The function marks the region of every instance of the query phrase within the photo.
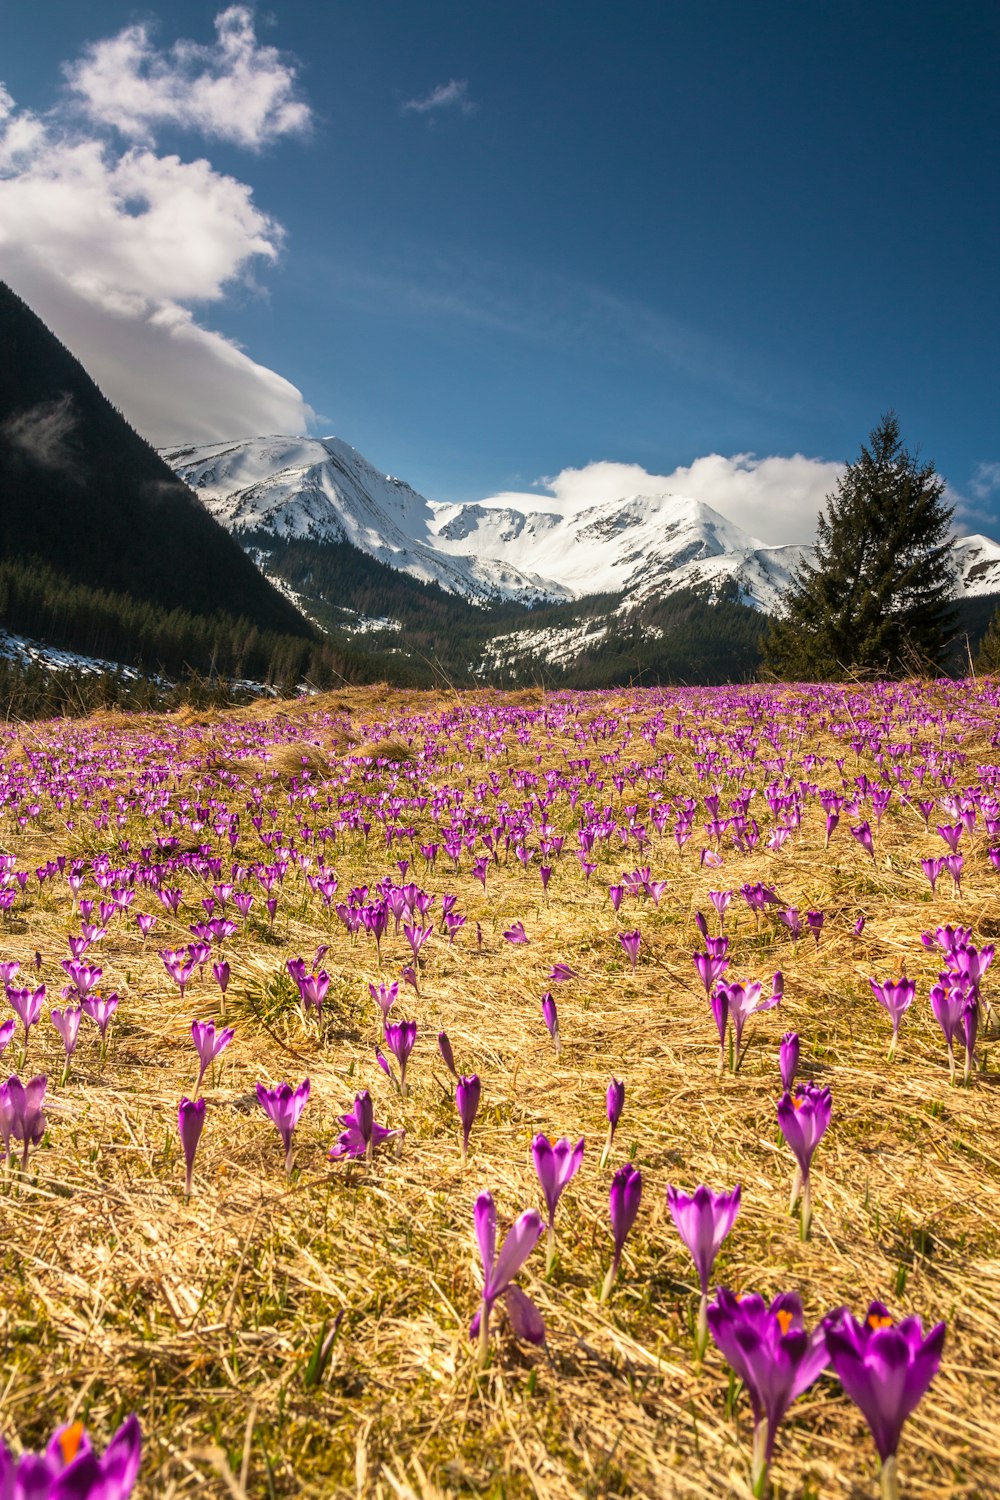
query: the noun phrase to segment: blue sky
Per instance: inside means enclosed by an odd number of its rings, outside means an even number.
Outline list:
[[[0,272],[40,310],[147,435],[162,442],[293,428],[332,431],[436,500],[471,500],[506,491],[548,494],[543,478],[563,475],[556,497],[641,486],[637,473],[683,482],[770,541],[807,533],[836,463],[850,459],[883,410],[896,408],[907,440],[938,465],[963,509],[962,529],[1000,530],[1000,434],[997,423],[1000,233],[1000,10],[993,3],[635,3],[468,4],[394,0],[317,4],[280,0],[265,11],[176,1],[168,8],[55,0],[3,9],[0,67],[7,132],[0,147]]]

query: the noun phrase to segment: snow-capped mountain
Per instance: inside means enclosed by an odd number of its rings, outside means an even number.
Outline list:
[[[258,545],[262,537],[348,543],[392,568],[475,601],[556,602],[611,592],[631,604],[688,586],[737,584],[741,600],[768,612],[777,608],[795,569],[812,549],[798,545],[766,546],[702,502],[674,494],[630,496],[568,516],[542,510],[529,513],[475,503],[454,505],[429,501],[400,479],[385,475],[340,439],[272,436],[240,442],[163,450],[164,459],[194,488],[212,514],[232,532]],[[956,543],[961,595],[1000,592],[1000,545],[984,536],[968,536]]]

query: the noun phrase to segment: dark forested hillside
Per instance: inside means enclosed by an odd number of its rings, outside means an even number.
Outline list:
[[[74,583],[124,593],[166,609],[181,609],[196,615],[224,613],[249,620],[260,629],[308,638],[314,633],[295,608],[264,580],[236,543],[108,401],[76,359],[11,289],[0,281],[0,560],[38,558]]]

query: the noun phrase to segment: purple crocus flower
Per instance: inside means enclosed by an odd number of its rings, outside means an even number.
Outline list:
[[[24,1454],[17,1460],[0,1440],[0,1495],[11,1500],[78,1500],[127,1500],[134,1488],[141,1461],[141,1434],[138,1418],[131,1414],[119,1429],[100,1458],[94,1452],[83,1423],[78,1421],[57,1429],[43,1454]]]
[[[0,1025],[0,1056],[9,1044],[13,1036],[16,1029],[16,1019],[12,1017]],[[53,1012],[53,1016],[57,1013]]]
[[[832,1100],[829,1088],[819,1087],[810,1081],[799,1086],[794,1096],[789,1091],[783,1095],[777,1106],[778,1121],[783,1135],[797,1162],[796,1172],[794,1177],[789,1211],[793,1213],[801,1195],[802,1203],[800,1226],[802,1240],[809,1237],[812,1213],[810,1174],[811,1160],[816,1147],[829,1126],[832,1109]]]
[[[370,1158],[377,1147],[385,1141],[403,1134],[398,1130],[392,1130],[378,1124],[374,1119],[373,1103],[368,1090],[363,1090],[355,1098],[353,1112],[339,1116],[340,1123],[345,1127],[328,1154],[330,1160],[335,1160],[347,1157],[353,1159]]]
[[[507,941],[513,944],[526,944],[530,942],[527,936],[522,922],[519,921],[512,924],[508,929],[504,931],[503,936]]]
[[[203,1099],[193,1101],[185,1097],[180,1100],[178,1115],[178,1125],[186,1167],[185,1186],[185,1196],[190,1197],[192,1190],[193,1167],[196,1153],[203,1127],[207,1102]]]
[[[825,920],[825,912],[816,910],[806,912],[806,920],[808,927],[814,938],[817,948],[820,940],[820,936]]]
[[[698,953],[691,955],[697,972],[706,992],[706,996],[710,996],[713,988],[722,975],[729,966],[729,959],[723,954],[715,954],[710,951],[703,953]]]
[[[608,1121],[608,1132],[600,1160],[599,1166],[604,1167],[610,1155],[617,1126],[623,1110],[625,1098],[625,1086],[623,1081],[619,1081],[612,1077],[607,1090],[606,1101],[606,1109]]]
[[[456,1105],[463,1131],[462,1150],[462,1166],[466,1166],[471,1129],[479,1109],[481,1097],[481,1082],[477,1074],[459,1077],[456,1084]]]
[[[903,1015],[914,999],[916,988],[914,981],[904,978],[896,982],[890,981],[879,982],[870,977],[869,982],[876,1000],[883,1006],[889,1015],[892,1023],[892,1038],[887,1056],[890,1061],[895,1053],[898,1041],[899,1026]]]
[[[728,1005],[728,1014],[733,1026],[734,1036],[733,1071],[739,1070],[743,1054],[742,1038],[745,1025],[751,1016],[779,1005],[783,995],[783,978],[780,972],[774,973],[770,997],[762,997],[762,984],[756,981],[736,982],[729,984],[720,984],[718,988],[725,993]]]
[[[381,1020],[382,1036],[384,1037],[387,1018],[392,1007],[397,1002],[399,991],[399,982],[394,982],[387,986],[383,982],[376,986],[369,982],[369,991],[372,998],[379,1007]]]
[[[542,1015],[548,1030],[553,1040],[557,1058],[560,1054],[561,1045],[557,1006],[554,998],[551,992],[546,992],[541,1003]]]
[[[42,984],[32,991],[30,987],[22,989],[16,989],[9,986],[6,989],[6,996],[17,1017],[21,1020],[24,1032],[24,1044],[26,1049],[29,1029],[38,1022],[47,988]]]
[[[617,1276],[624,1244],[637,1216],[641,1200],[642,1188],[642,1173],[630,1163],[626,1163],[615,1172],[610,1191],[610,1212],[614,1249],[613,1258],[603,1285],[600,1298],[602,1302],[608,1299]]]
[[[63,1010],[53,1009],[50,1014],[52,1022],[62,1039],[65,1051],[66,1061],[63,1077],[64,1083],[68,1074],[71,1058],[76,1049],[81,1018],[83,1013],[82,1007],[67,1007]]]
[[[400,1092],[405,1098],[406,1090],[406,1073],[408,1061],[416,1040],[418,1024],[414,1021],[403,1021],[395,1024],[387,1023],[385,1027],[385,1037],[386,1045],[396,1058],[400,1071]]]
[[[225,997],[231,978],[231,966],[227,961],[221,960],[213,963],[212,968],[212,973],[220,989],[222,996]]]
[[[538,1134],[533,1141],[532,1148],[534,1163],[548,1211],[546,1273],[550,1274],[555,1257],[555,1241],[554,1218],[557,1205],[562,1193],[581,1165],[584,1149],[584,1142],[582,1138],[574,1145],[566,1138],[551,1142],[544,1134]]]
[[[871,858],[874,864],[875,859],[873,840],[869,823],[865,821],[856,828],[852,827],[850,831],[852,835]]]
[[[261,1108],[272,1120],[277,1128],[285,1149],[285,1160],[286,1172],[290,1173],[292,1166],[292,1137],[294,1129],[309,1097],[310,1082],[307,1077],[299,1087],[293,1090],[290,1084],[284,1082],[271,1089],[260,1083],[256,1084],[256,1095]]]
[[[779,1051],[779,1064],[782,1086],[785,1092],[790,1093],[792,1089],[799,1061],[800,1051],[800,1042],[798,1034],[794,1032],[788,1032],[782,1038]]]
[[[548,978],[551,982],[555,982],[559,983],[566,982],[578,977],[576,971],[571,968],[567,963],[559,962],[554,965],[550,971]]]
[[[825,1341],[830,1363],[846,1394],[858,1406],[871,1432],[881,1461],[881,1484],[883,1500],[898,1500],[897,1453],[902,1427],[922,1399],[939,1368],[947,1325],[938,1322],[925,1337],[920,1318],[908,1317],[895,1326],[884,1304],[873,1301],[862,1324],[845,1309],[826,1320]]]
[[[642,939],[639,930],[617,934],[621,945],[630,961],[633,974],[635,970]]]
[[[720,1046],[718,1069],[718,1074],[721,1079],[725,1068],[726,1056],[726,1041],[729,1018],[729,1001],[728,986],[720,984],[710,998],[710,1005],[719,1036]]]
[[[440,1054],[446,1066],[453,1077],[458,1078],[452,1046],[446,1032],[442,1030],[438,1034],[438,1046]]]
[[[963,1082],[968,1085],[975,1058],[975,1049],[977,1040],[979,1023],[979,1007],[973,998],[966,1004],[962,1018],[962,1034],[965,1050],[965,1058]]]
[[[106,1043],[107,1031],[111,1021],[114,1016],[119,1004],[119,997],[116,993],[105,997],[96,994],[84,995],[81,1003],[83,1013],[98,1026],[101,1038],[102,1046]]]
[[[805,1329],[801,1299],[793,1292],[780,1294],[769,1306],[755,1293],[738,1298],[726,1288],[719,1287],[716,1300],[707,1307],[707,1325],[716,1344],[751,1396],[754,1424],[752,1492],[755,1497],[764,1496],[777,1433],[788,1407],[811,1385],[829,1362],[824,1327],[821,1323],[809,1333]]]
[[[21,1166],[26,1169],[30,1147],[39,1143],[43,1138],[46,1127],[46,1119],[43,1110],[44,1097],[47,1086],[47,1076],[38,1075],[24,1084],[17,1075],[12,1075],[4,1086],[5,1097],[0,1103],[0,1111],[6,1115],[6,1128],[0,1127],[4,1136],[5,1148],[9,1150],[9,1139],[22,1142],[23,1148]]]
[[[234,1038],[234,1028],[225,1028],[217,1033],[214,1021],[202,1022],[195,1020],[192,1024],[192,1038],[200,1060],[200,1068],[196,1084],[195,1098],[197,1098],[205,1073],[215,1060]]]
[[[730,1232],[740,1209],[741,1188],[739,1184],[732,1192],[715,1194],[702,1185],[690,1197],[671,1185],[667,1189],[667,1203],[680,1237],[692,1256],[698,1276],[701,1295],[695,1341],[696,1356],[701,1359],[707,1344],[707,1314],[708,1285],[719,1249]]]
[[[535,1209],[521,1214],[509,1231],[497,1256],[496,1249],[496,1211],[492,1195],[485,1191],[476,1200],[474,1211],[475,1229],[484,1275],[481,1305],[470,1326],[470,1337],[479,1343],[479,1366],[484,1369],[488,1358],[489,1321],[493,1303],[503,1295],[512,1327],[518,1336],[539,1344],[545,1341],[544,1325],[534,1303],[512,1283],[544,1232],[544,1223]]]
[[[966,1008],[972,999],[971,990],[956,975],[945,973],[940,976],[940,982],[930,988],[930,1000],[932,1011],[943,1031],[948,1051],[950,1082],[955,1083],[955,1073],[954,1040],[962,1029]]]

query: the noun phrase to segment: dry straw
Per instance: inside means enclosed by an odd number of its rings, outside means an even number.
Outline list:
[[[379,1028],[367,981],[397,976],[409,946],[389,933],[380,976],[373,945],[353,942],[304,885],[284,891],[273,934],[262,921],[233,942],[226,1018],[237,1034],[217,1068],[190,1201],[185,1201],[175,1112],[195,1073],[190,1020],[220,1016],[219,991],[206,977],[181,1002],[154,949],[183,941],[202,889],[188,882],[184,920],[161,919],[148,946],[121,920],[101,946],[101,960],[123,998],[109,1061],[101,1071],[92,1039],[79,1053],[68,1086],[52,1089],[49,1140],[0,1200],[0,1429],[9,1442],[36,1446],[55,1423],[81,1414],[101,1442],[129,1410],[139,1410],[146,1439],[142,1496],[539,1496],[746,1496],[750,1415],[713,1350],[699,1370],[689,1355],[695,1278],[665,1208],[666,1185],[743,1186],[744,1209],[716,1270],[737,1291],[801,1289],[810,1320],[845,1302],[859,1311],[871,1297],[950,1325],[942,1372],[907,1429],[900,1463],[905,1495],[970,1500],[1000,1494],[1000,1177],[993,1068],[968,1089],[948,1088],[945,1054],[926,999],[937,965],[918,935],[941,920],[962,920],[983,940],[1000,934],[996,880],[976,835],[963,899],[930,898],[918,861],[935,846],[918,815],[894,798],[869,861],[843,826],[826,854],[818,806],[789,846],[707,871],[665,839],[643,857],[669,886],[660,904],[629,908],[644,943],[635,975],[620,947],[606,887],[622,870],[621,850],[604,848],[598,873],[585,884],[570,846],[576,820],[564,802],[550,810],[568,841],[544,899],[535,863],[491,870],[485,895],[467,869],[415,873],[427,889],[456,891],[469,920],[452,947],[439,934],[425,947],[420,999],[405,988],[398,1007],[420,1025],[404,1104],[372,1061]],[[459,734],[444,759],[424,765],[409,718],[502,699],[437,699],[387,690],[337,693],[335,703],[269,706],[179,725],[175,716],[141,726],[175,738],[189,771],[178,797],[227,797],[241,810],[248,776],[287,790],[303,765],[323,802],[360,777],[368,794],[486,776]],[[492,1190],[502,1226],[540,1199],[528,1148],[536,1131],[588,1140],[584,1164],[559,1206],[559,1261],[549,1281],[538,1250],[522,1278],[549,1326],[547,1352],[525,1351],[501,1329],[488,1375],[477,1378],[467,1328],[479,1296],[471,1208],[477,1192]],[[757,1019],[747,1060],[737,1076],[717,1079],[715,1030],[692,964],[695,910],[709,910],[710,887],[770,880],[789,904],[828,913],[820,944],[797,943],[732,906],[733,976],[786,975],[782,1008]],[[777,1446],[774,1493],[785,1498],[874,1495],[874,1453],[857,1412],[826,1379],[793,1408]],[[803,1073],[833,1088],[834,1120],[813,1164],[814,1232],[804,1245],[786,1212],[790,1162],[776,1127],[778,1038],[787,1028],[803,1035]],[[42,952],[52,993],[71,924],[69,894],[54,880],[0,934],[0,958]],[[341,1113],[362,1085],[372,1089],[377,1119],[407,1131],[400,1149],[351,1170],[326,1162]],[[644,1203],[610,1303],[597,1301],[610,1250],[607,1205],[611,1170],[631,1155],[645,1176]],[[253,1100],[254,1083],[308,1076],[313,1093],[296,1133],[296,1175],[286,1181],[275,1132]],[[285,960],[329,942],[326,1040],[304,1026],[282,978]],[[48,812],[40,825],[1,827],[0,838],[24,868],[97,842]],[[460,1071],[479,1071],[484,1097],[464,1174],[451,1085],[433,1047],[440,1028],[451,1036]],[[885,1063],[888,1027],[866,980],[906,971],[920,986],[893,1065]],[[331,848],[343,892],[393,869],[382,838],[342,837]],[[566,730],[535,728],[530,746],[510,734],[501,768],[564,766],[581,748]],[[212,754],[247,763],[250,727],[280,721],[286,739],[250,773],[213,775]],[[557,959],[578,972],[558,993],[563,1050],[556,1059],[538,1007]],[[582,721],[626,714],[635,729],[651,715],[639,694],[579,700]],[[608,1169],[598,1171],[610,1074],[626,1079],[626,1104]],[[689,742],[674,739],[666,793],[698,792]],[[308,1383],[309,1360],[337,1316],[343,1315],[322,1381]],[[30,1061],[58,1079],[57,1037],[50,1030]],[[70,735],[65,725],[31,727],[33,754]],[[96,731],[111,744],[138,731],[120,716]],[[964,741],[970,766],[991,753],[984,734]],[[798,753],[841,754],[844,748],[821,734]],[[500,934],[520,918],[532,942],[513,948]],[[627,755],[650,762],[659,752],[636,734]],[[122,832],[137,848],[148,832],[136,817]],[[419,840],[434,836],[429,811],[416,818]],[[273,801],[279,820],[292,827],[288,796]],[[22,757],[12,734],[4,758]]]

